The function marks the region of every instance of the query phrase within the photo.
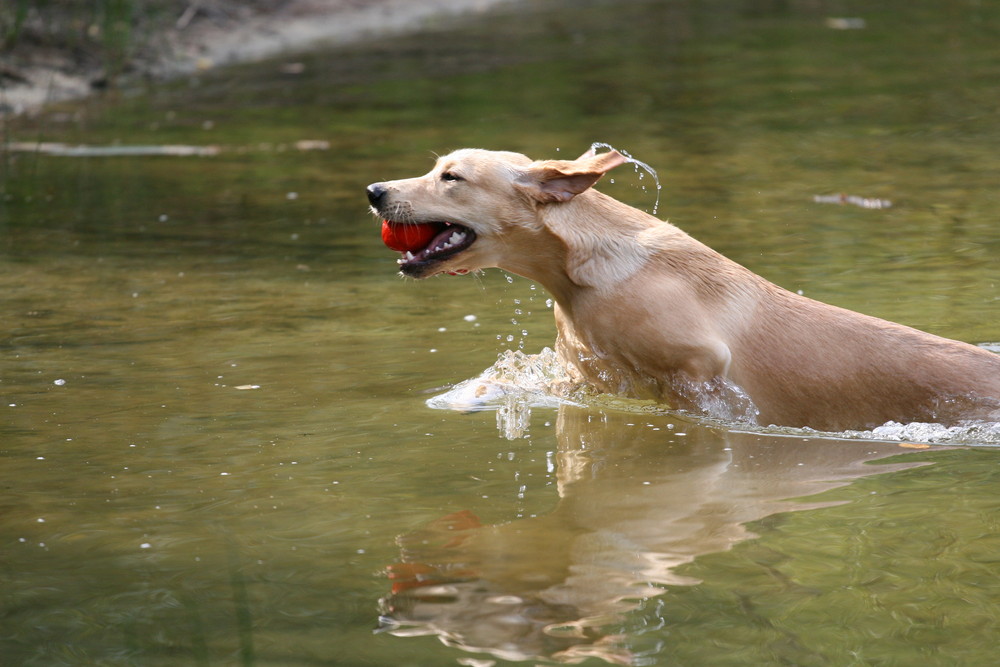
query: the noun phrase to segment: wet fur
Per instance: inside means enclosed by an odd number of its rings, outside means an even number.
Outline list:
[[[948,424],[967,419],[1000,419],[1000,357],[981,348],[808,299],[778,287],[705,246],[676,227],[592,189],[603,174],[626,161],[619,153],[587,154],[574,161],[535,161],[520,154],[464,149],[441,158],[426,176],[378,184],[386,193],[374,211],[382,217],[411,222],[447,221],[474,229],[478,238],[469,249],[442,261],[401,267],[412,278],[498,266],[541,283],[556,299],[557,352],[576,379],[606,392],[664,400],[678,408],[705,411],[708,403],[735,405],[749,397],[758,414],[738,410],[730,416],[770,424],[836,430],[870,428],[888,422],[934,421]]]

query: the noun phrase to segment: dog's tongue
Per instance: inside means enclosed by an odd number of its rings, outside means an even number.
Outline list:
[[[434,224],[423,224],[395,223],[384,219],[382,226],[382,239],[385,245],[391,249],[401,252],[416,252],[426,247],[440,230],[440,225]]]

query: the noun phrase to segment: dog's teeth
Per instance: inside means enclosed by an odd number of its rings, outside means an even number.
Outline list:
[[[411,251],[406,251],[404,256],[405,260],[405,261],[409,261],[415,258]]]
[[[456,245],[462,242],[465,238],[465,234],[460,232],[455,232],[450,236],[449,241],[452,245]]]

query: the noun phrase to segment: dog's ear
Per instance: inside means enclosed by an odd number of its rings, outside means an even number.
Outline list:
[[[625,157],[613,150],[599,155],[594,155],[592,149],[575,161],[553,160],[533,163],[518,176],[513,185],[521,191],[540,203],[566,202],[593,186],[605,173],[627,161]]]

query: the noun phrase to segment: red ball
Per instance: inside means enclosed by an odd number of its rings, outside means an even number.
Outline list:
[[[382,239],[384,244],[391,249],[401,252],[416,252],[426,247],[438,232],[438,226],[433,224],[421,224],[399,223],[384,220],[382,226]]]

